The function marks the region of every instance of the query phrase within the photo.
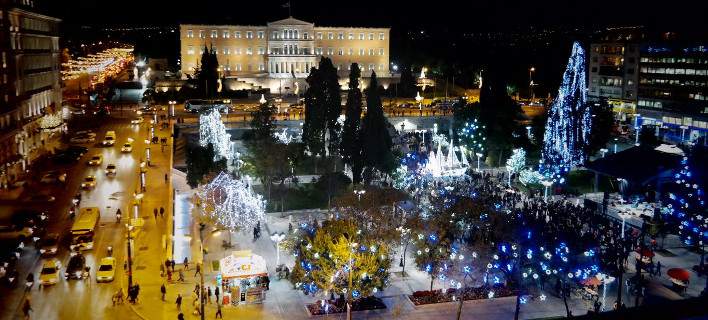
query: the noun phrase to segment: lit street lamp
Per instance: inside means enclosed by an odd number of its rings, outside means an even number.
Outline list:
[[[614,153],[617,153],[617,148],[618,138],[614,138]]]
[[[354,194],[358,196],[358,201],[362,200],[361,199],[361,196],[366,193],[366,190],[353,190]]]
[[[598,151],[602,152],[602,157],[604,158],[606,154],[609,150],[605,148],[603,148]]]
[[[170,117],[174,117],[175,115],[175,107],[176,101],[172,100],[171,100],[167,103],[169,103],[169,115]]]
[[[422,116],[422,103],[423,97],[420,96],[420,92],[417,92],[417,94],[415,98],[416,102],[418,102],[419,106],[420,116]]]
[[[275,242],[276,246],[276,251],[277,255],[276,266],[278,266],[280,265],[279,258],[280,257],[279,252],[280,242],[285,239],[285,234],[281,232],[279,233],[275,233],[270,236],[270,239]]]

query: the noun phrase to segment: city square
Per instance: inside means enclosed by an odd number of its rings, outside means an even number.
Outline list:
[[[0,0],[4,100],[0,125],[0,319],[640,319],[705,319],[708,295],[706,182],[708,163],[708,28],[700,15],[706,4],[662,10],[630,1],[617,3],[615,12],[576,12],[574,6],[554,1],[520,4],[492,2],[435,4],[427,10],[400,3],[333,4],[323,1],[270,1],[239,4],[208,0],[189,11],[167,1],[76,1]]]

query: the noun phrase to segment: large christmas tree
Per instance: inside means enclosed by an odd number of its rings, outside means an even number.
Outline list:
[[[562,168],[567,169],[583,163],[586,156],[584,150],[589,138],[591,123],[590,109],[587,103],[586,86],[586,68],[585,53],[579,42],[575,42],[556,98],[549,111],[545,131],[543,153],[544,166],[555,169]]]

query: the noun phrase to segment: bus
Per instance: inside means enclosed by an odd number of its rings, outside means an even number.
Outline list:
[[[80,212],[73,225],[71,231],[71,243],[70,248],[72,251],[77,249],[80,250],[89,250],[93,248],[94,237],[100,218],[100,212],[98,207],[88,207],[86,208],[81,208]]]
[[[194,99],[185,101],[185,110],[188,112],[197,113],[203,111],[207,111],[216,108],[220,112],[229,112],[229,105],[222,100],[199,100]]]

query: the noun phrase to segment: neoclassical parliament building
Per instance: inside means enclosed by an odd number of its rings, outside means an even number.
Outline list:
[[[368,78],[374,70],[382,85],[387,86],[393,78],[389,68],[389,40],[390,28],[332,27],[317,27],[312,23],[290,17],[261,26],[213,25],[198,25],[186,24],[180,25],[181,63],[182,78],[193,75],[198,66],[204,47],[215,50],[223,76],[229,80],[225,85],[231,90],[246,89],[256,87],[269,88],[272,93],[284,93],[306,86],[304,81],[312,67],[316,67],[321,57],[329,57],[339,72],[340,82],[345,89],[351,63],[357,63],[361,67],[363,78]]]

